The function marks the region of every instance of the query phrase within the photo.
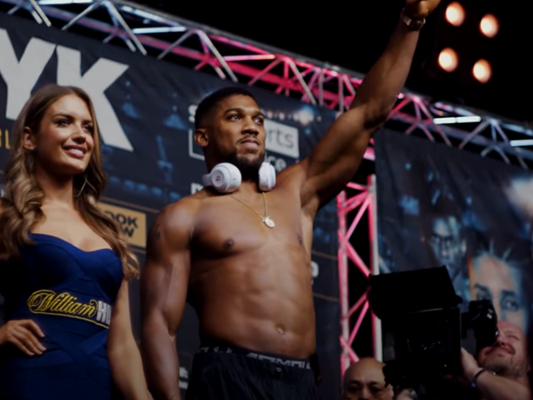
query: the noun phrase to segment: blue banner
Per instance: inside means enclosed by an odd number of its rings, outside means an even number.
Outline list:
[[[380,271],[391,272],[446,266],[458,295],[463,298],[462,309],[466,310],[470,300],[490,299],[493,303],[499,319],[515,322],[531,337],[533,317],[533,299],[531,290],[533,280],[532,230],[533,212],[533,174],[500,161],[483,158],[477,155],[385,129],[376,136],[376,161]]]

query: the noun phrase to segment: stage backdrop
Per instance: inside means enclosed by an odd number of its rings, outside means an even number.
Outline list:
[[[463,298],[463,309],[468,307],[468,302],[477,299],[491,299],[500,319],[513,321],[528,332],[532,319],[531,277],[533,270],[531,223],[533,219],[533,174],[496,160],[486,159],[474,154],[388,130],[382,130],[376,137],[376,160],[380,269],[382,273],[434,267],[446,265],[457,293]]]
[[[104,162],[108,177],[108,186],[101,206],[121,224],[129,242],[143,262],[147,231],[158,210],[200,189],[201,177],[206,171],[201,150],[192,142],[193,118],[196,106],[204,96],[231,83],[212,76],[146,57],[55,29],[48,29],[32,22],[0,14],[0,170],[4,167],[12,139],[9,132],[15,119],[32,92],[47,83],[78,86],[86,90],[94,101],[104,144]],[[324,377],[321,389],[327,398],[333,398],[338,393],[340,374],[338,279],[336,258],[337,250],[337,221],[336,208],[333,202],[319,213],[315,223],[312,259],[317,327],[318,352]],[[298,161],[307,155],[336,117],[333,111],[310,106],[295,100],[251,87],[267,117],[267,159],[278,171]],[[197,321],[194,311],[188,307],[178,335],[178,350],[181,363],[180,386],[186,388],[192,358],[198,346]],[[139,338],[139,288],[136,280],[131,287],[132,315],[135,334]]]

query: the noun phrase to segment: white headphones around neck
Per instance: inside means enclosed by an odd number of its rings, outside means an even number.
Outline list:
[[[242,180],[241,172],[236,166],[230,163],[220,163],[215,166],[209,174],[204,175],[202,179],[204,186],[211,186],[221,193],[232,193],[240,187]],[[274,167],[269,163],[263,162],[259,170],[259,180],[258,184],[261,191],[269,191],[274,188],[276,181],[276,172]]]

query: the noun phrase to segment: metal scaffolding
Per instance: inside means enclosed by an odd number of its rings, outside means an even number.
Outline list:
[[[0,5],[4,5],[8,13],[33,18],[37,23],[55,27],[66,31],[81,27],[93,37],[100,37],[103,42],[125,46],[134,52],[187,65],[195,69],[215,73],[221,78],[249,85],[258,85],[272,90],[276,93],[298,98],[305,102],[330,108],[342,112],[350,106],[364,75],[343,68],[278,49],[157,11],[123,0],[0,0]],[[509,164],[516,164],[526,168],[533,164],[533,128],[474,109],[441,102],[432,102],[426,97],[406,89],[398,97],[398,102],[389,120],[396,123],[395,127],[410,135],[417,135],[455,147],[476,152],[482,156],[493,154]],[[374,151],[370,148],[365,157],[372,160]]]
[[[222,79],[270,89],[279,94],[298,98],[304,102],[322,106],[342,112],[349,107],[364,76],[349,70],[278,49],[122,0],[0,0],[0,5],[7,13],[33,18],[37,23],[67,31],[74,30],[113,45],[125,46],[133,52],[166,60],[218,75]],[[400,95],[387,123],[396,130],[480,154],[499,158],[508,164],[516,164],[526,169],[533,164],[533,131],[531,127],[474,109],[435,101],[406,89]],[[371,271],[378,273],[377,258],[375,182],[366,187],[350,183],[349,188],[360,192],[350,198],[345,191],[337,198],[339,223],[339,284],[341,308],[341,371],[358,358],[351,347],[369,307],[365,296],[350,306],[348,287],[348,271],[356,268],[366,277]],[[366,211],[370,219],[369,246],[372,246],[372,267],[366,266],[348,240]],[[374,318],[374,347],[376,356],[380,358],[380,341],[378,323]],[[357,208],[358,212],[347,228],[347,214]],[[364,156],[374,161],[374,152],[371,146]],[[351,327],[350,316],[359,313],[355,324]]]
[[[350,364],[358,361],[359,357],[352,347],[355,339],[360,331],[364,319],[370,312],[372,321],[373,354],[376,359],[382,360],[381,328],[379,319],[373,314],[370,308],[366,293],[361,293],[355,304],[350,304],[349,277],[352,273],[360,279],[367,279],[370,274],[380,274],[377,232],[377,209],[376,176],[371,174],[368,178],[368,185],[364,186],[354,183],[349,183],[346,190],[337,196],[337,204],[339,224],[338,233],[339,244],[338,255],[339,277],[339,290],[341,317],[341,370],[344,371]],[[350,240],[365,215],[368,221],[368,244],[370,251],[370,265],[367,265],[357,252]],[[349,216],[353,212],[355,216],[348,225]],[[351,324],[351,320],[356,316],[355,324]]]

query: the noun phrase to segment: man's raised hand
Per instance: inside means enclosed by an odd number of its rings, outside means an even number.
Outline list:
[[[422,20],[428,17],[435,9],[439,4],[441,0],[405,0],[405,12],[407,16],[413,19],[418,20]]]

